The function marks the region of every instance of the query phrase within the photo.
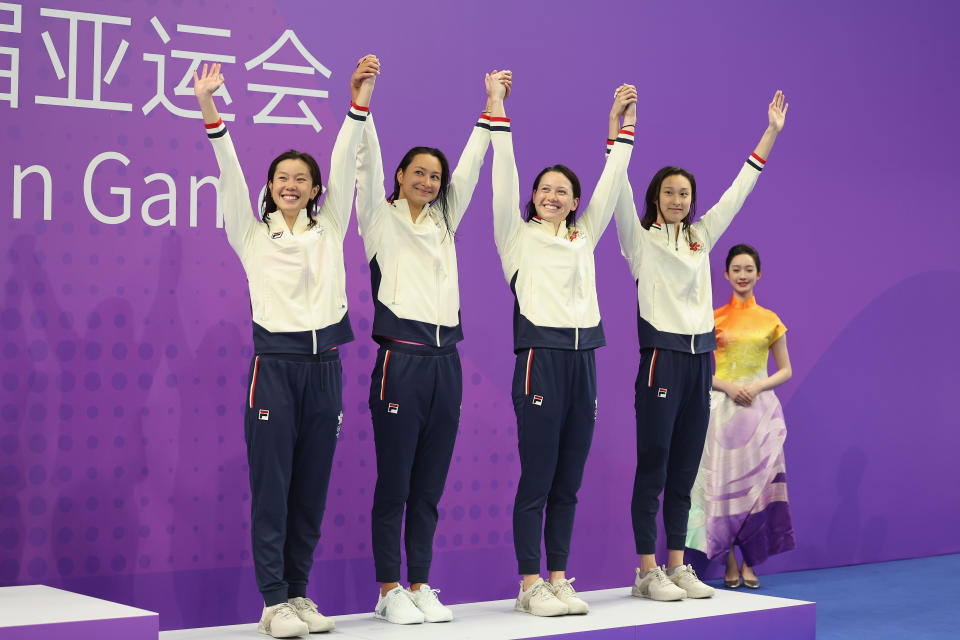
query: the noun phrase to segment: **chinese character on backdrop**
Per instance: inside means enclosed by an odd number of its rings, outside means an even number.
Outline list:
[[[303,98],[327,98],[329,93],[325,90],[292,87],[273,84],[247,83],[247,89],[252,92],[273,93],[273,98],[253,117],[254,123],[309,125],[318,133],[322,128],[317,119]],[[280,38],[261,54],[245,63],[247,71],[259,65],[263,70],[291,74],[312,76],[317,72],[325,78],[330,78],[331,71],[321,63],[306,49],[293,31],[288,29],[284,31]],[[288,41],[308,65],[303,65],[268,62]],[[289,116],[273,115],[278,105],[286,96],[302,96],[296,103],[303,116]]]
[[[180,80],[173,89],[173,95],[178,96],[193,96],[191,81],[201,62],[231,64],[236,61],[235,56],[205,51],[189,51],[170,47],[169,54],[170,58],[189,61]],[[156,91],[154,95],[141,109],[146,116],[159,104],[169,112],[180,117],[201,119],[203,114],[197,109],[186,109],[178,106],[166,95],[166,58],[163,54],[151,53],[143,53],[143,60],[155,62],[157,74]],[[176,30],[178,34],[206,36],[217,38],[229,39],[231,35],[230,29],[184,24],[176,24]],[[171,42],[171,37],[158,18],[154,16],[150,21],[157,35],[165,46]],[[225,83],[214,95],[221,97],[227,106],[233,102]],[[221,119],[225,121],[234,121],[235,114],[220,112]],[[178,35],[178,41],[183,38]]]
[[[132,103],[102,100],[103,84],[111,84],[129,46],[129,42],[121,37],[104,74],[103,69],[104,25],[111,25],[111,34],[115,26],[131,26],[131,19],[127,17],[48,8],[40,8],[41,17],[61,19],[68,21],[68,39],[65,48],[63,42],[59,48],[54,44],[49,31],[42,31],[41,38],[58,80],[67,82],[67,96],[35,96],[35,103],[40,104],[120,111],[132,111]],[[90,98],[78,97],[78,78],[92,78]],[[78,51],[78,43],[92,43],[89,53]],[[86,36],[87,23],[91,23],[92,41]],[[65,70],[62,54],[67,49],[67,65]],[[84,38],[80,38],[81,25],[85,33]],[[110,36],[108,41],[115,42],[115,37]],[[89,59],[91,67],[86,67]]]

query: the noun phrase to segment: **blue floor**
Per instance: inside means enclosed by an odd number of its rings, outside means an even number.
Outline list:
[[[817,640],[868,638],[872,640],[897,639],[960,638],[960,554],[826,569],[802,571],[760,576],[761,586],[757,593],[816,602]]]

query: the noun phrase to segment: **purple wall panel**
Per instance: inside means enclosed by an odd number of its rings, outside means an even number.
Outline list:
[[[791,103],[788,124],[756,189],[714,253],[715,268],[732,243],[756,244],[765,261],[757,298],[780,314],[789,328],[794,379],[779,391],[788,422],[787,462],[799,548],[769,561],[764,570],[788,570],[958,551],[956,502],[939,495],[955,483],[947,455],[958,443],[952,396],[957,349],[949,335],[958,313],[958,222],[948,187],[957,176],[958,125],[948,110],[958,99],[958,46],[950,31],[960,12],[952,3],[813,3],[600,3],[560,9],[556,3],[435,4],[357,14],[352,7],[306,2],[114,2],[22,3],[19,24],[0,31],[0,71],[18,55],[17,106],[0,76],[0,226],[0,584],[46,583],[161,612],[162,629],[253,620],[258,607],[249,554],[249,502],[241,421],[245,378],[251,350],[249,304],[242,269],[215,223],[212,187],[199,188],[196,226],[190,224],[190,178],[215,175],[217,168],[199,122],[170,112],[194,108],[194,98],[173,91],[190,63],[175,51],[198,51],[235,57],[224,69],[236,120],[229,125],[254,193],[273,155],[293,145],[314,152],[324,167],[347,100],[346,81],[358,56],[373,50],[384,62],[374,101],[387,172],[414,143],[440,146],[455,159],[483,102],[482,73],[493,66],[514,69],[514,95],[509,101],[522,185],[547,163],[563,162],[575,169],[589,192],[603,167],[602,144],[613,87],[625,80],[639,85],[642,104],[630,175],[637,192],[663,164],[682,164],[697,174],[703,211],[725,188],[765,127],[765,105],[776,88],[784,88]],[[512,300],[491,239],[489,174],[486,169],[459,234],[465,395],[460,436],[441,509],[434,580],[455,601],[509,597],[515,586],[510,514],[518,466],[510,393]],[[570,568],[585,589],[626,584],[634,566],[628,508],[634,462],[635,292],[611,228],[597,248],[600,303],[609,346],[599,351],[599,421],[581,495]],[[349,302],[357,341],[344,348],[344,423],[313,582],[330,614],[370,609],[375,602],[368,520],[374,480],[374,452],[366,400],[373,355],[369,274],[358,236],[350,232],[346,245]],[[128,24],[102,24],[100,101],[96,108],[49,103],[70,94],[69,20],[43,8],[95,12],[130,20]],[[259,83],[329,91],[329,98],[302,98],[320,126],[253,123],[271,96],[248,88]],[[331,76],[292,74],[243,65],[268,49],[289,28]],[[94,22],[77,21],[76,99],[92,100]],[[130,220],[108,225],[91,215],[83,187],[92,159],[103,152],[123,153],[130,165],[109,159],[91,172],[90,197],[106,217],[122,213],[124,197],[110,188],[130,188]],[[176,225],[149,226],[140,215],[145,201],[167,190],[164,173],[176,184]],[[23,178],[20,219],[15,218],[16,170],[40,164],[51,174],[51,220],[45,222],[40,175]],[[169,104],[152,106],[161,59]],[[307,64],[288,42],[270,62]],[[230,29],[231,38],[191,33],[177,24]],[[61,80],[41,36],[46,31],[65,71]],[[715,269],[715,302],[725,303],[730,289]],[[279,115],[302,116],[290,95],[277,106]],[[168,204],[159,200],[147,212],[160,220]],[[0,23],[14,25],[13,13],[0,11]],[[481,580],[462,581],[478,567]],[[126,112],[102,104],[127,103]]]

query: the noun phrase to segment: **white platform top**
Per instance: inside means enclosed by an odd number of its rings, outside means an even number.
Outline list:
[[[157,613],[41,585],[27,585],[25,586],[0,587],[0,628],[108,619],[129,618],[144,616],[157,616]]]
[[[374,618],[371,613],[335,617],[337,637],[373,640],[451,640],[505,640],[642,625],[811,604],[810,602],[719,589],[713,598],[697,600],[689,599],[676,602],[659,602],[631,597],[629,587],[585,592],[580,594],[592,608],[588,615],[540,618],[513,610],[515,600],[506,600],[454,605],[454,621],[447,623],[412,625],[395,625]],[[161,632],[160,640],[248,640],[257,637],[256,624]]]

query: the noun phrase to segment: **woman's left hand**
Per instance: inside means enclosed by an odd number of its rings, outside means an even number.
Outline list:
[[[754,382],[740,388],[734,400],[738,405],[745,406],[751,406],[754,399],[761,390],[758,383]]]
[[[782,130],[785,123],[785,117],[789,104],[785,102],[785,97],[782,91],[778,90],[775,94],[771,102],[768,107],[768,111],[769,127],[778,133]]]

